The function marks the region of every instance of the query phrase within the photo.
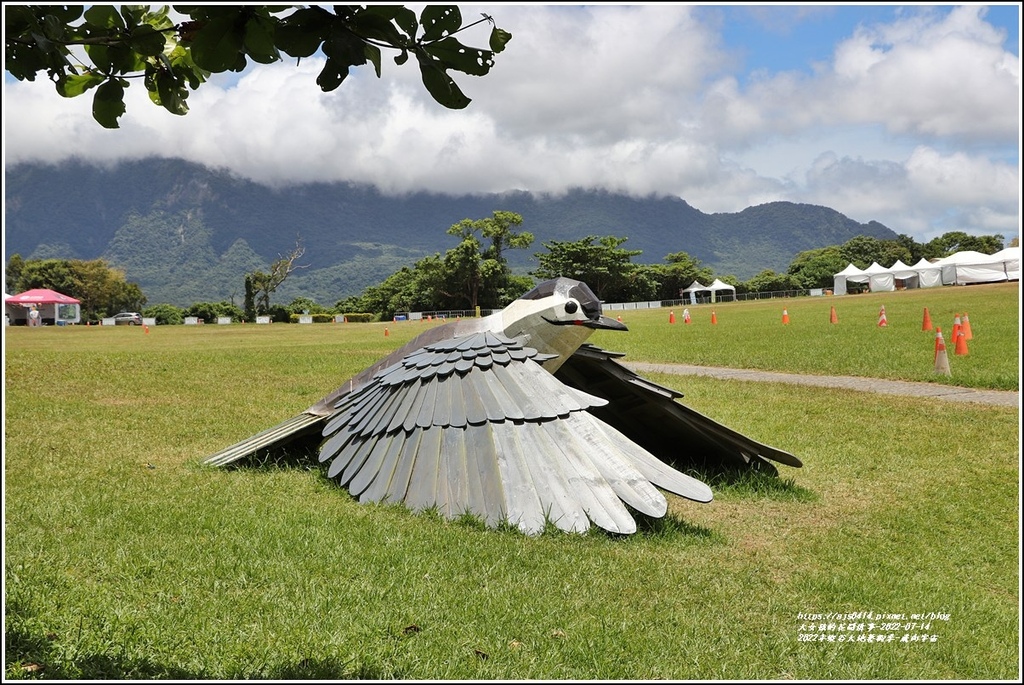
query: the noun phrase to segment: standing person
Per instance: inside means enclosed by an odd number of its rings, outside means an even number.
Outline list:
[[[29,326],[40,326],[40,314],[37,308],[34,306],[30,309],[29,316]]]

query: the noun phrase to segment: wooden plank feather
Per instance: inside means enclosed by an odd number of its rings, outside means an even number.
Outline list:
[[[414,380],[404,384],[399,391],[401,394],[401,403],[396,406],[384,431],[389,433],[402,427],[409,414],[416,405],[416,401],[420,393],[423,384],[418,380]]]
[[[569,429],[565,420],[558,420],[544,423],[546,438],[552,442],[552,451],[557,450],[559,458],[556,462],[561,469],[570,487],[570,492],[594,524],[608,531],[621,534],[630,534],[636,531],[636,524],[616,493],[597,468],[593,466],[586,454],[589,445],[586,438]]]
[[[714,497],[709,487],[702,482],[678,471],[665,464],[627,438],[613,427],[601,421],[599,426],[605,437],[610,443],[629,457],[631,463],[648,480],[659,487],[691,500],[702,502],[710,502]],[[575,413],[570,420],[575,418]]]
[[[471,425],[466,429],[467,451],[474,458],[469,467],[477,472],[480,484],[483,516],[488,525],[495,526],[507,519],[505,486],[499,466],[495,440],[490,423],[478,425]]]
[[[537,535],[543,531],[545,524],[544,511],[528,470],[518,438],[518,433],[524,423],[505,422],[490,424],[496,447],[497,461],[505,495],[505,507],[507,520],[528,535]]]
[[[445,498],[445,509],[442,513],[450,519],[454,519],[465,512],[471,511],[467,445],[464,427],[448,427],[443,430],[441,452],[446,459],[447,472],[443,477],[447,485],[447,494]]]
[[[634,449],[642,449],[634,445],[631,450],[624,451],[621,446],[609,441],[603,429],[605,424],[585,411],[572,416],[572,421],[564,422],[565,428],[573,436],[578,447],[574,455],[596,469],[620,499],[639,511],[652,516],[663,516],[667,510],[667,502],[664,497],[631,462],[630,457]]]
[[[491,389],[486,370],[478,366],[464,377],[464,381],[469,387],[465,395],[472,395],[479,404],[486,421],[500,421],[506,418],[501,406]],[[467,414],[467,420],[471,423],[479,423],[474,421]]]
[[[590,519],[581,501],[578,484],[571,481],[564,467],[565,461],[560,448],[549,435],[548,431],[557,421],[539,423],[525,422],[519,433],[524,459],[531,473],[542,507],[554,525],[565,532],[584,533],[590,528]]]
[[[467,424],[467,413],[465,393],[463,391],[465,385],[464,378],[457,374],[453,374],[448,381],[449,389],[449,412],[446,425],[455,427],[464,428]]]
[[[433,424],[434,407],[437,395],[438,384],[435,379],[424,380],[426,387],[426,392],[420,406],[415,425],[420,428],[427,428]]]
[[[338,482],[346,485],[353,496],[357,496],[362,490],[364,481],[368,483],[379,470],[391,444],[391,438],[387,436],[380,436],[367,439],[372,446],[364,461],[357,463],[355,460],[347,466]],[[364,472],[368,473],[365,478],[361,478],[358,485],[352,483],[356,476]]]
[[[407,506],[414,511],[420,511],[432,507],[436,502],[436,489],[442,429],[437,426],[432,426],[423,430],[421,438],[416,452],[405,501]]]
[[[378,467],[374,470],[363,468],[353,477],[348,486],[350,494],[358,497],[360,502],[373,501],[380,501],[383,497],[394,473],[398,457],[401,453],[406,437],[404,431],[395,431],[388,434],[387,450]]]
[[[506,367],[496,363],[492,368],[493,377],[504,391],[513,406],[517,407],[524,419],[530,421],[545,418],[545,414],[533,397],[521,385],[518,377],[511,374]],[[509,406],[503,401],[502,405],[506,410],[509,414]]]
[[[395,470],[390,482],[387,486],[385,495],[382,501],[395,503],[404,501],[407,494],[412,471],[415,464],[417,454],[423,431],[416,429],[410,432],[405,432],[405,439],[395,465]]]

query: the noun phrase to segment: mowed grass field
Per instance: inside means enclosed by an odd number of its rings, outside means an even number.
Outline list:
[[[803,469],[781,468],[777,480],[715,485],[715,501],[702,505],[670,496],[670,514],[629,537],[551,532],[533,538],[393,506],[360,505],[311,466],[277,464],[220,470],[201,465],[203,457],[302,410],[433,323],[233,326],[11,328],[5,331],[4,563],[6,679],[752,679],[1017,680],[1020,676],[1020,409],[799,386],[662,375],[651,378],[685,393],[684,403],[734,428],[800,456]],[[690,306],[691,324],[683,324],[680,310],[619,311],[630,332],[596,334],[591,342],[627,353],[626,361],[673,362],[941,382],[996,389],[1019,389],[1019,283],[879,294]],[[946,335],[956,313],[968,312],[973,334],[968,355],[957,357],[947,336],[952,377],[933,374],[934,332],[920,331],[924,306]],[[884,304],[889,326],[876,326]]]

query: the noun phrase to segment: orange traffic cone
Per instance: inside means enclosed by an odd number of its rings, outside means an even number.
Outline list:
[[[962,329],[962,324],[959,313],[955,314],[954,322],[952,328],[952,332],[951,337],[955,345],[957,338],[958,334]]]
[[[957,330],[956,335],[954,354],[959,355],[968,355],[968,350],[965,333],[962,327]]]
[[[144,325],[143,327],[144,331],[145,334],[149,334],[149,329],[148,325]]]
[[[928,309],[929,308],[925,307],[923,316],[922,331],[928,331],[932,330],[933,326]]]
[[[936,336],[934,362],[934,372],[946,375],[951,375],[946,348],[940,328],[936,328]]]
[[[785,325],[790,323],[790,321],[788,313],[788,309],[784,308],[782,318],[782,323]]]
[[[622,318],[620,314],[618,317],[617,315],[617,321],[621,323],[622,322]]]
[[[716,312],[712,310],[711,317],[711,321],[712,325],[717,324],[717,319]]]
[[[973,337],[969,320],[967,312],[964,312],[962,319],[962,326],[965,336],[965,340],[970,341]]]
[[[669,321],[670,325],[675,323],[675,318],[674,311],[670,311]]]
[[[880,310],[878,322],[878,327],[887,327],[887,321],[885,309],[884,304]]]
[[[690,324],[691,322],[691,317],[688,308],[684,308],[683,313],[683,318],[684,324]]]
[[[389,336],[389,330],[390,329],[386,328],[384,330],[384,336],[387,337]]]
[[[833,324],[838,323],[838,319],[835,307],[833,306],[831,307],[830,316],[830,323]]]

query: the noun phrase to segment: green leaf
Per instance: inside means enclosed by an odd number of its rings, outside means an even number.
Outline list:
[[[123,82],[119,79],[108,79],[98,87],[95,93],[93,103],[93,117],[103,128],[114,129],[119,128],[118,119],[125,111],[125,105],[123,100],[124,92]]]
[[[466,47],[453,37],[449,37],[437,42],[423,47],[424,51],[442,63],[445,69],[454,69],[468,74],[480,76],[487,74],[494,63],[493,54],[489,51]]]
[[[348,29],[362,38],[376,40],[399,47],[409,44],[409,39],[396,28],[390,19],[372,12],[361,12],[356,14],[345,23]]]
[[[96,27],[108,29],[122,29],[126,27],[123,19],[114,5],[92,5],[86,10],[84,15],[86,22]]]
[[[276,46],[282,51],[291,56],[298,57],[307,57],[314,54],[324,40],[335,19],[333,15],[318,8],[307,8],[299,10],[283,19],[276,29],[274,38]]]
[[[171,72],[160,70],[155,74],[155,83],[159,97],[159,104],[172,114],[185,115],[188,111],[186,100],[188,96],[188,92]]]
[[[371,62],[375,69],[376,77],[381,78],[381,53],[380,49],[373,45],[369,44],[365,44],[364,49],[364,54],[367,60]]]
[[[489,41],[489,47],[494,53],[498,53],[502,52],[507,44],[512,38],[512,34],[502,29],[493,26]]]
[[[258,63],[267,64],[279,61],[281,57],[274,43],[275,21],[266,16],[255,15],[245,25],[244,45],[247,54]]]
[[[435,41],[455,33],[462,28],[462,20],[460,11],[457,6],[427,6],[421,14],[420,22],[424,30],[422,41],[426,42]]]
[[[329,92],[339,87],[349,73],[348,64],[338,60],[329,58],[317,78],[317,83],[324,92]]]
[[[142,24],[132,29],[130,41],[130,46],[133,50],[141,55],[150,56],[156,56],[162,54],[166,43],[164,34],[158,31],[148,24]]]
[[[148,5],[122,5],[120,8],[120,13],[124,20],[126,27],[134,28],[143,22],[149,9]]]
[[[415,38],[419,23],[415,12],[403,6],[397,6],[393,18],[396,25],[411,39]]]
[[[213,18],[201,27],[196,34],[191,46],[192,58],[197,65],[206,70],[217,73],[226,71],[236,66],[239,54],[243,47],[243,37],[242,32],[236,25],[234,16]]]
[[[109,47],[104,45],[86,45],[85,51],[89,58],[99,71],[108,72],[112,71],[113,63]]]
[[[57,85],[57,90],[60,95],[67,98],[79,96],[90,88],[95,87],[105,80],[104,76],[89,72],[79,75],[70,75],[60,81]]]
[[[346,30],[340,25],[334,25],[323,45],[323,52],[330,58],[340,60],[350,66],[358,66],[366,63],[364,48],[366,43],[357,36]]]
[[[145,67],[145,62],[142,56],[138,54],[126,43],[110,46],[108,53],[112,70],[121,74],[128,74],[143,70]]]
[[[417,52],[420,66],[422,82],[433,98],[440,104],[450,109],[463,109],[472,101],[464,95],[457,85],[447,74],[444,70],[427,56]]]

